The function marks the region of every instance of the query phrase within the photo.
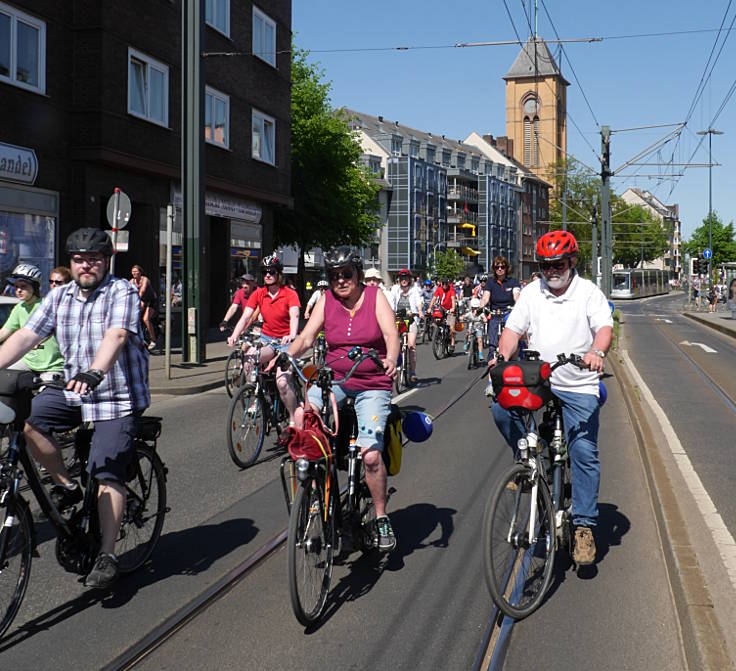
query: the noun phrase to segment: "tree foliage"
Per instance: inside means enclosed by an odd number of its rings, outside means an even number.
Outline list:
[[[438,251],[435,256],[434,262],[435,274],[438,278],[446,277],[451,279],[455,279],[463,273],[465,267],[465,263],[462,257],[453,249],[445,251]]]
[[[331,84],[325,80],[324,72],[316,65],[308,62],[308,52],[293,46],[291,72],[292,80],[291,103],[291,157],[293,210],[278,210],[274,233],[276,245],[299,246],[303,253],[313,247],[327,248],[340,244],[361,245],[373,240],[379,222],[377,214],[377,194],[380,188],[360,164],[362,149],[349,127],[344,113],[332,109],[329,96]]]
[[[712,249],[713,254],[712,261],[713,265],[718,266],[723,262],[736,261],[736,245],[734,225],[733,221],[725,226],[714,210],[711,221]],[[696,256],[709,246],[709,235],[708,216],[703,219],[703,224],[692,233],[690,240],[684,243],[684,250],[692,256]]]
[[[646,207],[639,205],[632,206],[618,197],[612,197],[613,264],[621,264],[629,269],[640,265],[642,259],[648,262],[660,257],[669,249],[669,240],[671,233],[662,221],[651,213]]]

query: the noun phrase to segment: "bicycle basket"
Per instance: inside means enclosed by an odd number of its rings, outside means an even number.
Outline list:
[[[30,415],[34,374],[26,371],[12,370],[0,370],[0,402],[9,408],[16,414],[12,423],[14,428],[19,430],[23,428],[24,421]]]
[[[553,398],[550,382],[551,369],[549,363],[539,360],[516,360],[501,363],[491,370],[491,378],[494,394],[499,405],[506,410],[516,409],[538,410]]]

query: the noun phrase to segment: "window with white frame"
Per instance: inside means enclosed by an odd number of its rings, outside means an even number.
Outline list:
[[[254,109],[252,113],[252,157],[275,166],[275,120],[271,117]]]
[[[207,86],[205,90],[205,141],[225,148],[229,148],[229,109],[230,101],[229,96]]]
[[[0,2],[0,81],[40,93],[45,93],[45,64],[46,48],[45,37],[46,27],[45,23],[10,6]]]
[[[206,0],[206,4],[205,15],[206,23],[220,32],[229,37],[230,35],[230,0]]]
[[[128,85],[128,112],[133,115],[163,126],[168,126],[169,69],[166,65],[132,48],[128,48],[128,66],[129,70]]]
[[[276,68],[276,22],[263,12],[254,6],[253,9],[253,54]]]

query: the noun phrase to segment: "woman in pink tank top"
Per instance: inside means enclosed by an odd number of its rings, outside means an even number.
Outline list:
[[[330,287],[316,304],[304,329],[291,344],[287,353],[295,357],[311,347],[318,333],[324,330],[327,347],[326,365],[334,369],[336,383],[333,389],[338,405],[350,396],[354,401],[358,424],[357,444],[361,450],[367,484],[374,502],[380,550],[391,551],[396,543],[389,519],[385,512],[386,496],[386,471],[381,457],[386,423],[390,411],[391,391],[399,349],[399,340],[393,311],[382,292],[376,287],[366,287],[363,281],[362,260],[347,247],[340,247],[325,253],[325,265]],[[346,355],[356,345],[366,349],[375,349],[384,363],[382,371],[370,360],[364,360],[347,383],[339,386],[339,381],[354,364]],[[319,409],[322,403],[320,390],[314,385],[308,392],[309,403]]]

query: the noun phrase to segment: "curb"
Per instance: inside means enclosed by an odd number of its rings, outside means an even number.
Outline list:
[[[714,612],[713,603],[688,532],[676,494],[658,447],[658,431],[654,431],[647,418],[650,413],[646,411],[638,393],[628,374],[626,361],[617,353],[611,360],[622,392],[636,438],[649,489],[670,584],[680,625],[680,634],[687,666],[692,670],[715,671],[725,671],[734,667],[726,651],[725,637]]]
[[[191,395],[200,393],[224,386],[224,373],[223,379],[184,387],[180,386],[149,386],[149,393],[152,395],[173,395],[177,396],[184,395]]]
[[[697,315],[687,312],[680,313],[691,320],[731,337],[736,339],[736,332],[734,329],[730,329],[716,322],[699,318]]]

